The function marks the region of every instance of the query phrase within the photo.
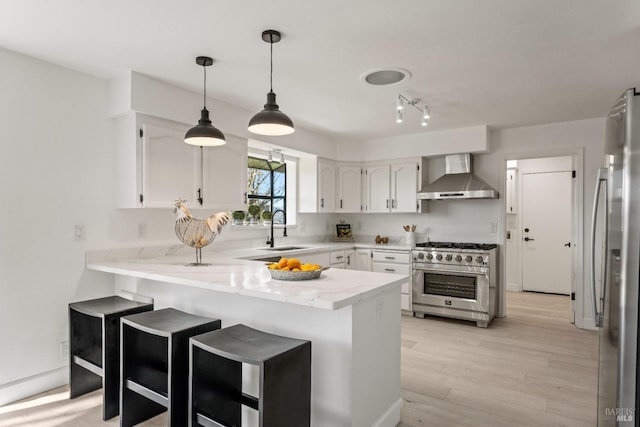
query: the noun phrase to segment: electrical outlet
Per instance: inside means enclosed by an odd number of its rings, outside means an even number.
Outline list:
[[[137,236],[139,239],[143,239],[146,238],[147,233],[146,224],[142,223],[139,223],[137,226]]]
[[[497,223],[491,223],[490,226],[490,232],[493,233],[497,233]]]
[[[73,237],[73,241],[83,241],[85,238],[85,226],[82,224],[78,224],[74,225]]]
[[[67,341],[62,341],[60,344],[60,357],[62,362],[68,362],[69,356],[69,342]]]

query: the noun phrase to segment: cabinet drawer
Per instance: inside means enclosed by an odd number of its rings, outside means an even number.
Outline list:
[[[346,259],[344,251],[334,251],[330,253],[331,258],[331,262],[332,266],[334,264],[345,263]]]
[[[410,252],[394,251],[383,251],[373,250],[373,261],[376,262],[405,263],[408,264],[410,263]]]
[[[407,264],[390,263],[382,262],[375,262],[375,260],[372,264],[372,272],[380,272],[391,273],[396,274],[409,275],[410,266]]]

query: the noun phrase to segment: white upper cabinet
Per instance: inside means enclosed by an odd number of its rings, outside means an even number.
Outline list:
[[[367,190],[366,205],[366,212],[389,212],[391,204],[390,197],[390,169],[389,165],[383,165],[381,166],[370,166],[366,168],[366,186]]]
[[[142,126],[143,180],[142,201],[143,207],[172,207],[175,199],[179,197],[186,198],[191,206],[195,206],[199,184],[199,147],[192,146],[184,143],[184,135],[186,130],[179,129],[179,126],[158,126],[145,122]]]
[[[239,210],[245,210],[247,206],[247,170],[248,148],[247,140],[233,135],[226,134],[226,144],[222,146],[202,148],[203,156],[203,170],[202,189],[203,207],[209,209],[215,209],[228,211]]]
[[[244,209],[245,203],[247,156],[247,140],[226,134],[228,143],[220,147],[199,147],[184,143],[184,135],[190,126],[188,125],[133,112],[115,119],[116,149],[116,203],[118,208],[156,208],[173,207],[175,199],[180,197],[187,199],[186,207],[226,210]]]
[[[338,184],[337,189],[336,212],[362,212],[362,168],[359,166],[338,166]]]
[[[419,162],[417,161],[395,162],[383,165],[370,166],[366,168],[366,201],[365,208],[366,212],[418,212],[417,196],[419,171],[418,168]]]
[[[335,163],[324,159],[318,159],[318,172],[319,176],[318,178],[319,186],[318,190],[319,194],[318,207],[318,212],[335,212],[336,174]]]
[[[330,212],[335,212],[336,192],[336,169],[335,162],[331,160],[320,158],[312,158],[304,157],[299,159],[298,164],[298,182],[299,186],[298,195],[298,208],[299,212],[307,213]]]
[[[391,212],[418,212],[418,207],[417,201],[418,181],[419,171],[417,162],[410,162],[406,163],[391,164]]]

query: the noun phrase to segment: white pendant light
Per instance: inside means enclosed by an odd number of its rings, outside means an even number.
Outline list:
[[[209,112],[206,107],[206,67],[213,65],[213,59],[209,57],[201,56],[196,57],[196,64],[203,66],[204,74],[204,106],[201,112],[201,117],[197,125],[188,130],[185,135],[185,142],[188,144],[200,146],[217,146],[224,145],[226,142],[224,134],[214,126],[209,118]]]
[[[275,30],[267,30],[262,33],[262,40],[270,44],[270,90],[267,96],[267,102],[264,106],[264,109],[252,117],[248,126],[248,130],[253,133],[261,135],[274,136],[288,135],[294,132],[294,125],[290,118],[285,114],[279,110],[279,106],[276,102],[276,94],[272,91],[273,63],[273,44],[281,41],[281,33]]]

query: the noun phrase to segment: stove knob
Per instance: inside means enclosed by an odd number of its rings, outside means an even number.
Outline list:
[[[429,252],[426,256],[426,257],[428,260],[432,260],[433,259],[433,255],[430,253]]]
[[[453,257],[451,256],[453,255],[449,254],[447,255],[446,256],[446,261],[451,261]]]
[[[456,255],[455,259],[457,262],[461,262],[462,260],[462,256],[458,255]]]
[[[442,254],[436,254],[436,260],[442,260]]]
[[[418,253],[417,256],[417,258],[422,260],[423,258],[424,260],[424,254],[422,253]]]
[[[468,262],[472,262],[473,258],[472,256],[468,255],[465,257],[465,261]]]
[[[481,256],[477,256],[476,258],[476,262],[481,263],[485,262],[484,261],[484,258]]]

